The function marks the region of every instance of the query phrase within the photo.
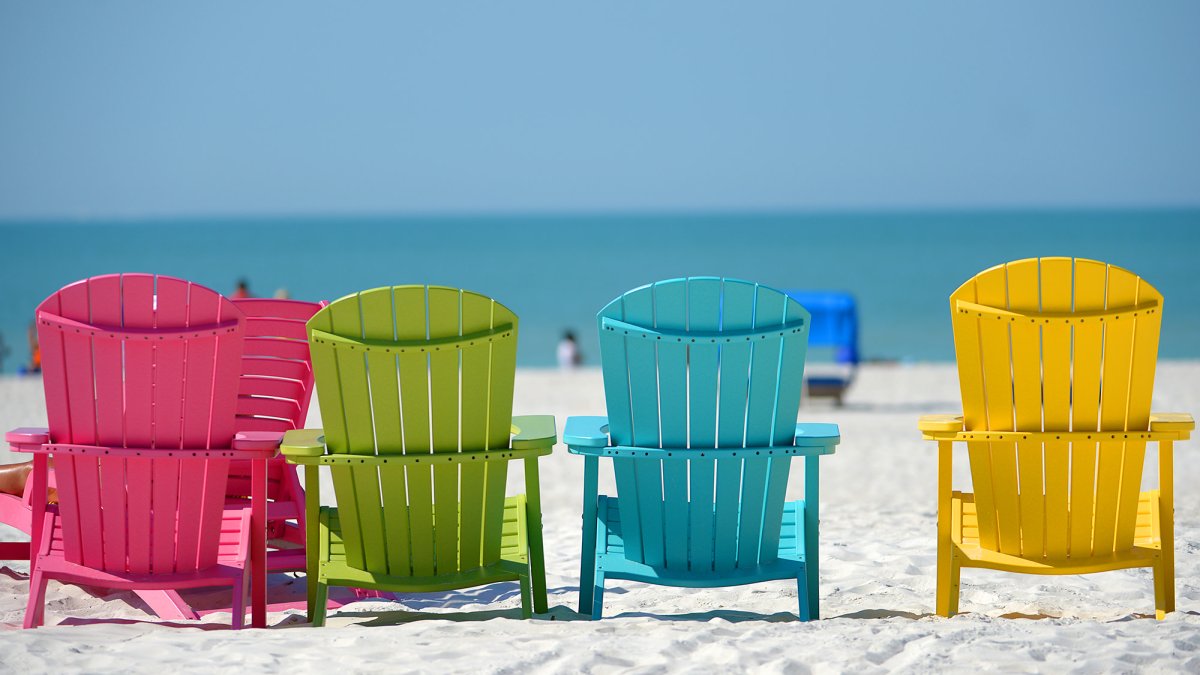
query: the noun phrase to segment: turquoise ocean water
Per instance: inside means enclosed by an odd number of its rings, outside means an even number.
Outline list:
[[[597,353],[594,313],[619,293],[650,281],[688,275],[711,275],[744,278],[781,288],[846,290],[858,297],[863,355],[870,359],[952,361],[947,297],[962,282],[985,267],[1024,257],[1056,255],[1096,258],[1131,269],[1156,285],[1166,298],[1161,357],[1200,358],[1200,209],[1165,211],[955,212],[947,213],[586,215],[170,219],[164,220],[0,223],[4,262],[0,269],[0,332],[9,350],[2,371],[11,372],[28,357],[25,334],[37,303],[62,285],[87,276],[122,271],[147,271],[184,277],[228,293],[243,276],[255,295],[269,295],[284,287],[296,298],[331,300],[356,290],[391,284],[422,283],[458,286],[488,294],[511,307],[521,318],[519,360],[525,366],[552,366],[555,345],[565,328],[577,332],[585,359],[594,364]]]

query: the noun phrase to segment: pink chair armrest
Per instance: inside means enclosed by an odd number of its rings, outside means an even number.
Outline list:
[[[24,427],[11,430],[5,434],[5,441],[12,446],[18,446],[16,449],[24,449],[19,446],[40,446],[50,442],[50,436],[47,428],[35,427]]]
[[[230,449],[252,451],[256,450],[269,451],[277,450],[283,438],[283,432],[258,431],[237,432],[232,442]]]

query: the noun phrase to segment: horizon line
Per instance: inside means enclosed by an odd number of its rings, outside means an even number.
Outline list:
[[[761,217],[784,216],[838,216],[915,214],[928,215],[947,215],[993,213],[999,214],[1116,213],[1183,213],[1200,211],[1200,203],[1195,204],[1049,205],[1016,204],[967,206],[963,205],[886,206],[768,207],[736,207],[706,208],[668,207],[594,209],[496,209],[361,211],[317,211],[305,212],[271,211],[185,213],[177,212],[122,214],[46,214],[22,216],[0,216],[0,226],[39,224],[134,223],[158,221],[237,220],[273,221],[278,220],[318,220],[336,218],[363,220],[401,219],[523,218],[544,219],[551,218],[677,216],[700,217],[748,216]]]

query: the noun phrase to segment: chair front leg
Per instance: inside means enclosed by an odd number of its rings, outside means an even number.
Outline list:
[[[595,583],[595,570],[597,550],[597,526],[598,456],[585,456],[584,476],[581,561],[579,591],[579,613],[591,616],[593,609],[593,599]]]
[[[525,458],[526,511],[528,544],[533,605],[533,612],[545,614],[548,610],[548,603],[545,572],[542,515],[540,505],[540,486],[538,470],[537,456]]]
[[[1156,594],[1156,619],[1164,619],[1166,614],[1175,611],[1174,541],[1173,522],[1173,441],[1166,440],[1159,443],[1159,506],[1161,555],[1159,563],[1155,570]]]
[[[819,519],[819,456],[809,455],[805,462],[805,494],[804,527],[805,563],[807,583],[809,618],[815,620],[819,618],[819,547],[818,539]]]
[[[951,527],[952,483],[952,441],[938,441],[939,453],[937,532],[936,612],[942,617],[951,617],[957,612],[959,575],[953,556],[953,547]]]
[[[315,622],[318,589],[317,584],[320,555],[320,507],[319,484],[319,465],[304,465],[305,475],[305,538],[307,617],[309,622]]]

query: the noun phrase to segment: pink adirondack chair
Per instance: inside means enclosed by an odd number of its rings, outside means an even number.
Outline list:
[[[304,428],[313,389],[313,375],[305,325],[314,314],[329,303],[279,299],[240,299],[232,301],[246,316],[246,334],[235,425],[238,432],[274,432],[280,434],[290,430]],[[306,565],[305,552],[304,492],[299,480],[297,468],[280,456],[268,463],[268,523],[270,539],[283,543],[267,553],[267,566],[270,571],[303,571]],[[235,462],[231,466],[227,495],[229,504],[244,505],[250,493],[250,468],[248,462]]]
[[[235,427],[238,432],[273,432],[281,434],[289,430],[304,428],[313,389],[313,376],[305,327],[307,320],[328,302],[254,298],[231,300],[246,316],[245,345],[242,358]],[[297,466],[288,464],[282,456],[268,462],[268,532],[275,545],[267,554],[267,569],[273,572],[302,571],[306,568],[305,550],[304,493],[298,478]],[[170,619],[195,619],[200,617],[175,591],[147,591],[138,594],[159,617]],[[235,460],[231,462],[226,494],[226,507],[237,508],[247,506],[250,491],[251,469],[247,461]]]
[[[209,289],[176,278],[137,274],[99,276],[72,284],[44,300],[37,311],[49,429],[18,429],[5,435],[14,450],[35,453],[30,495],[44,495],[52,456],[60,503],[48,509],[44,499],[32,498],[31,586],[25,619],[26,628],[43,623],[45,586],[50,579],[103,587],[142,590],[228,585],[232,591],[233,627],[243,625],[253,532],[251,509],[226,508],[225,496],[231,461],[269,458],[276,452],[278,434],[235,433],[238,386],[246,320],[234,303]],[[258,624],[266,607],[255,607]]]

